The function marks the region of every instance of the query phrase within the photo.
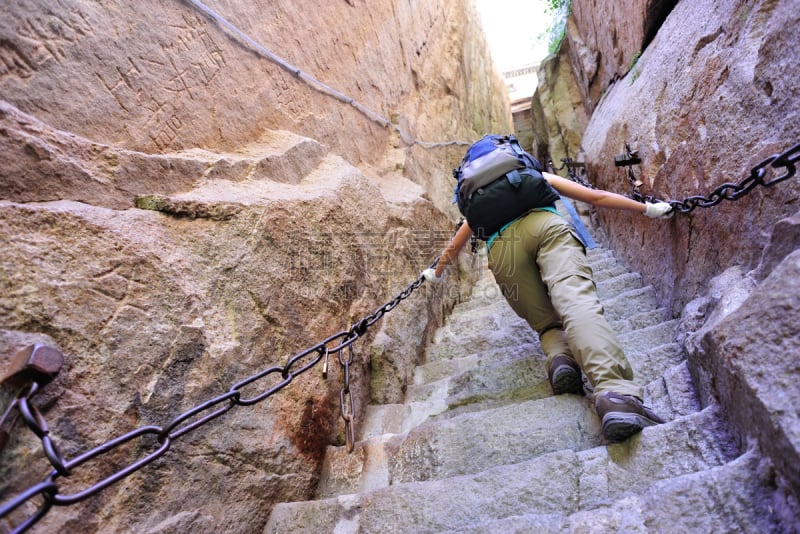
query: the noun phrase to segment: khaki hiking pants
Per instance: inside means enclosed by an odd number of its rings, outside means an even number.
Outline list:
[[[489,266],[506,299],[517,314],[526,320],[539,335],[541,346],[547,357],[547,366],[557,354],[569,354],[576,360],[593,386],[595,393],[610,391],[642,398],[642,388],[633,382],[633,372],[615,334],[604,317],[583,245],[578,239],[569,223],[560,216],[550,212],[537,210],[526,215],[511,224],[493,243],[488,254]]]

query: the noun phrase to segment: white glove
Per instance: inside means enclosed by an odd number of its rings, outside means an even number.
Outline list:
[[[429,282],[436,282],[440,280],[441,276],[436,277],[436,272],[434,268],[427,268],[420,274]]]
[[[674,213],[672,206],[666,202],[649,203],[645,202],[646,210],[645,215],[651,218],[658,218],[667,219],[672,217]]]

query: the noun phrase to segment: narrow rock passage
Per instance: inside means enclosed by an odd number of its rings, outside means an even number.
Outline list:
[[[343,446],[329,448],[315,501],[278,504],[264,532],[364,533],[409,532],[767,532],[776,531],[772,509],[770,483],[758,468],[760,459],[755,451],[739,451],[716,406],[700,407],[681,346],[674,342],[676,322],[657,306],[653,287],[643,285],[640,275],[625,270],[608,250],[599,247],[588,252],[607,317],[617,332],[639,382],[645,385],[645,402],[669,423],[649,428],[623,443],[610,444],[604,441],[590,396],[552,395],[544,368],[544,357],[534,333],[505,303],[483,258],[482,275],[469,300],[458,305],[427,349],[425,363],[418,367],[404,404],[370,406],[355,451],[348,455]]]

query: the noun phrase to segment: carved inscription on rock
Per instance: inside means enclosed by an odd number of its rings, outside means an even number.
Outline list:
[[[184,4],[145,1],[134,3],[111,1],[90,3],[76,0],[40,1],[28,0],[4,7],[0,19],[0,89],[2,97],[21,109],[60,129],[74,132],[97,141],[124,145],[147,152],[171,151],[196,144],[196,139],[180,139],[190,124],[205,113],[219,88],[215,87],[228,64],[227,54],[220,44],[224,41],[207,19]]]

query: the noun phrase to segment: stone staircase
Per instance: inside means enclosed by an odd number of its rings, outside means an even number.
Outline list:
[[[604,442],[590,396],[553,396],[546,378],[543,353],[533,332],[506,304],[484,262],[484,274],[474,288],[471,299],[458,305],[427,349],[425,363],[418,367],[404,404],[370,406],[352,455],[339,446],[328,449],[315,500],[276,505],[264,532],[350,533],[623,532],[779,532],[771,503],[773,489],[759,467],[760,458],[755,450],[740,451],[716,406],[700,407],[680,345],[674,342],[676,322],[657,306],[653,287],[643,287],[640,275],[627,272],[608,251],[598,248],[588,251],[607,318],[618,333],[639,382],[646,384],[645,402],[669,422],[650,428],[620,444]]]

